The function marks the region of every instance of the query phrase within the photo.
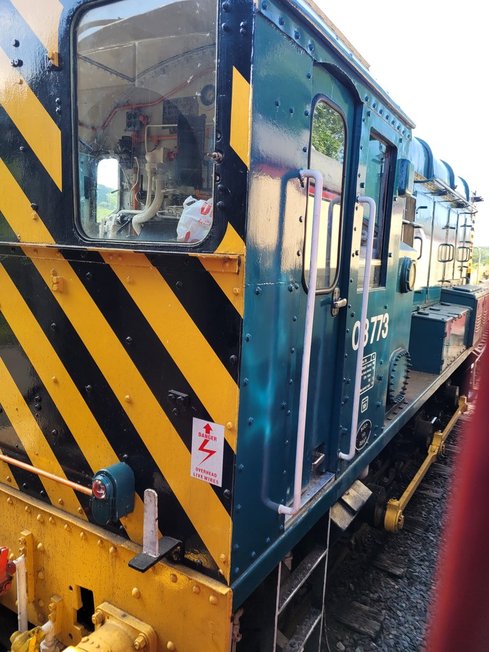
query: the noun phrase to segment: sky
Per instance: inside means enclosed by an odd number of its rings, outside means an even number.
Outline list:
[[[480,0],[466,0],[462,2],[450,0],[413,0],[409,2],[369,0],[316,0],[316,2],[370,64],[370,73],[416,124],[415,135],[428,142],[436,158],[444,160],[451,165],[455,173],[467,181],[471,190],[487,200],[478,204],[479,211],[476,217],[475,245],[489,246],[489,172],[487,162],[489,154],[489,110],[487,98],[489,93],[487,66],[489,58],[489,20],[486,5]]]

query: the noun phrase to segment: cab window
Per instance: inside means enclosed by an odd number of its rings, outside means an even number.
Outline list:
[[[365,189],[365,195],[374,199],[376,206],[376,211],[371,269],[370,287],[385,285],[385,276],[386,270],[388,237],[387,228],[390,218],[392,205],[395,164],[395,149],[377,134],[372,131],[369,139]],[[369,215],[367,205],[361,205],[364,209],[361,238],[361,251],[358,286],[363,288],[363,282]]]
[[[213,150],[215,121],[216,45],[217,0],[145,0],[121,0],[107,5],[99,5],[83,14],[76,30],[77,63],[76,68],[79,191],[79,226],[85,236],[95,239],[189,244],[203,241],[211,229],[213,214],[213,166],[206,154]]]
[[[323,174],[322,206],[319,237],[317,291],[328,291],[334,283],[339,263],[342,201],[344,178],[344,165],[346,141],[346,129],[342,115],[324,99],[320,99],[315,106],[312,120],[310,158],[309,163],[310,168],[318,170]],[[304,260],[304,277],[307,286],[310,267],[310,260],[314,195],[314,181],[310,180],[308,188],[308,199],[306,219],[306,230]]]

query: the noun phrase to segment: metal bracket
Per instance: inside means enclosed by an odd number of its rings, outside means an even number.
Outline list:
[[[145,572],[163,558],[169,555],[179,558],[181,556],[183,549],[182,541],[166,536],[159,538],[158,521],[158,496],[156,491],[152,489],[146,489],[144,493],[144,513],[143,536],[143,551],[135,557],[130,560],[128,566],[140,572]]]

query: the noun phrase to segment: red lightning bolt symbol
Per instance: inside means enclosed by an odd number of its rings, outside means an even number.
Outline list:
[[[207,453],[207,455],[201,462],[202,465],[206,460],[217,452],[216,450],[211,450],[213,449],[206,448],[207,444],[209,443],[207,439],[204,439],[200,445],[198,450],[202,452]]]

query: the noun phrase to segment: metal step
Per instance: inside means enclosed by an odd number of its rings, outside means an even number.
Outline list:
[[[280,615],[298,591],[304,584],[327,553],[327,549],[323,549],[319,547],[315,548],[304,558],[286,581],[281,589],[280,593],[278,609],[278,615]]]
[[[307,649],[307,644],[315,633],[320,634],[315,630],[319,629],[322,619],[322,612],[318,609],[312,608],[297,628],[292,638],[288,641],[287,646],[283,648],[283,652],[301,652]],[[318,636],[318,643],[319,645],[320,636]]]

